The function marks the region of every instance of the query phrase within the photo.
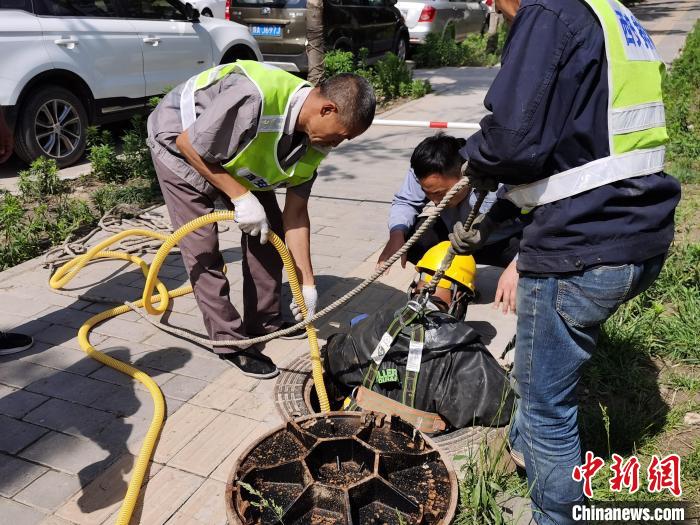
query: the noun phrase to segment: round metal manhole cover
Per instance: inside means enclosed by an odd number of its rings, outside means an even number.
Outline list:
[[[433,441],[399,418],[369,413],[332,412],[327,414],[315,414],[292,420],[264,435],[241,455],[229,477],[226,489],[226,506],[229,523],[240,525],[394,525],[404,524],[447,525],[454,517],[458,496],[457,481],[453,470]]]
[[[293,419],[319,412],[318,405],[311,376],[311,362],[307,356],[301,356],[284,367],[276,383],[274,392],[276,408],[285,419]],[[489,427],[472,426],[441,434],[431,436],[432,441],[451,460],[455,455],[462,454],[468,449],[474,449],[484,440],[489,441],[498,434],[502,435],[505,429]]]

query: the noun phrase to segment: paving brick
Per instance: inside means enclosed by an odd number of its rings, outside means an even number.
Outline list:
[[[93,329],[93,332],[107,336],[122,337],[128,335],[130,341],[138,342],[143,341],[154,334],[157,329],[143,320],[136,322],[122,320],[117,317],[100,324]]]
[[[0,416],[0,428],[2,428],[2,432],[0,432],[0,451],[14,454],[26,447],[41,437],[47,430],[41,427],[5,416]]]
[[[130,386],[142,390],[147,389],[142,383],[128,375],[104,365],[89,376],[91,378],[121,386]],[[136,367],[150,376],[161,387],[176,375],[169,373],[153,369],[142,367],[137,364]],[[129,361],[125,359],[119,359],[128,363]]]
[[[276,411],[272,397],[268,393],[254,392],[245,392],[230,406],[226,410],[226,412],[238,415],[258,421],[265,421],[270,417],[270,413]]]
[[[50,432],[28,448],[22,451],[19,455],[24,458],[70,474],[79,474],[83,482],[91,480],[117,458],[112,455],[93,441],[54,432]]]
[[[187,401],[196,394],[206,387],[209,383],[201,380],[185,376],[176,375],[161,387],[165,396],[183,401]]]
[[[7,332],[12,331],[34,336],[52,325],[39,319],[29,319],[25,317],[3,313],[0,317],[0,330]]]
[[[21,419],[27,413],[46,401],[48,397],[23,390],[20,390],[0,384],[0,413],[14,418]]]
[[[102,430],[116,419],[115,415],[110,413],[59,399],[51,399],[25,416],[25,421],[78,437],[83,436],[90,438],[96,437]]]
[[[96,408],[113,413],[119,416],[134,416],[149,419],[152,417],[153,409],[153,403],[151,393],[145,390],[136,390],[132,387],[116,387],[115,391],[109,392],[105,395],[93,401],[90,405]],[[183,402],[176,399],[166,398],[166,406],[168,415],[171,414],[181,406]]]
[[[161,433],[158,446],[155,451],[154,456],[154,461],[165,464],[170,460],[205,427],[219,415],[219,412],[210,409],[184,404],[172,417],[168,418]]]
[[[223,413],[218,416],[173,457],[167,464],[205,477],[209,475],[252,430],[255,426],[255,422],[240,416]]]
[[[21,360],[30,362],[51,368],[81,375],[88,375],[102,366],[99,362],[88,357],[83,351],[61,346],[51,346],[45,343],[37,343],[30,349],[26,355],[22,355]]]
[[[15,500],[48,512],[52,512],[74,494],[80,490],[81,486],[80,481],[77,476],[67,474],[55,471],[48,471],[29,485],[15,496]]]
[[[185,503],[167,522],[168,525],[226,525],[227,523],[225,500],[224,496],[226,487],[225,483],[215,480],[209,479],[205,481]]]
[[[39,341],[47,343],[51,345],[58,345],[80,350],[81,349],[77,338],[77,330],[71,327],[60,325],[53,325],[35,335],[35,339]],[[89,340],[93,346],[97,346],[105,337],[99,333],[91,332]]]
[[[32,317],[34,316],[46,308],[46,304],[33,298],[25,298],[9,293],[3,293],[3,300],[0,304],[0,314],[10,314],[25,317]]]
[[[200,486],[204,480],[198,476],[165,466],[153,477],[142,491],[134,512],[134,516],[138,516],[140,523],[151,525],[163,525],[192,495]]]
[[[39,523],[44,519],[45,514],[36,509],[20,503],[4,498],[0,498],[0,517],[2,517],[2,522],[6,524],[17,525],[34,525]]]
[[[27,390],[74,402],[88,406],[91,406],[97,399],[106,397],[119,395],[121,387],[100,381],[65,372],[57,371],[53,371],[52,375],[34,382],[26,387]]]
[[[75,495],[56,511],[56,515],[69,521],[81,525],[92,525],[102,523],[110,516],[119,510],[126,491],[128,482],[135,464],[135,456],[126,453],[93,481],[83,488],[82,492]],[[156,463],[151,463],[147,472],[146,482],[163,467]]]
[[[50,516],[47,516],[44,520],[40,522],[40,525],[74,525],[74,522],[68,521],[54,515]]]
[[[178,374],[209,382],[214,380],[225,371],[229,369],[229,365],[217,358],[213,359],[209,357],[200,356],[189,350],[183,348],[179,348],[175,345],[150,354],[144,354],[139,361],[145,366],[152,368],[169,372],[174,372]]]
[[[48,470],[46,467],[34,464],[12,456],[0,454],[0,495],[10,498],[30,483]]]
[[[189,352],[190,355],[198,355],[205,356],[212,353],[211,349],[188,340],[176,337],[168,333],[159,330],[154,335],[142,342],[145,344],[160,349],[164,349],[170,351],[185,352]]]
[[[21,361],[16,359],[3,362],[0,366],[0,384],[18,388],[22,388],[36,381],[51,375],[55,373],[55,370],[28,362]]]
[[[64,306],[53,305],[37,313],[37,317],[41,319],[42,321],[60,325],[67,326],[77,329],[95,314],[91,313],[91,312]]]
[[[220,376],[212,383],[192,398],[188,403],[218,410],[225,410],[247,391],[251,390],[260,381],[243,375],[238,370],[230,369]]]
[[[248,447],[263,434],[273,427],[271,424],[262,422],[251,422],[250,431],[237,445],[233,450],[216,468],[208,477],[223,482],[228,482],[228,478],[237,460]]]

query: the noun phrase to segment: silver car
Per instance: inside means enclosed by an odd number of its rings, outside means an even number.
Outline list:
[[[488,13],[487,8],[477,1],[426,0],[422,1],[400,0],[395,6],[401,11],[409,31],[409,39],[411,44],[420,44],[425,42],[425,38],[428,33],[434,33],[443,34],[461,43],[470,33],[481,32]]]

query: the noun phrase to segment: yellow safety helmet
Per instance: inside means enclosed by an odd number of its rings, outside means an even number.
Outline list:
[[[449,268],[445,273],[444,278],[440,280],[437,286],[442,288],[451,289],[453,284],[461,285],[475,292],[476,288],[474,283],[476,274],[476,264],[472,255],[456,255],[453,260]],[[429,249],[417,263],[416,268],[417,272],[429,274],[424,277],[425,282],[430,282],[432,276],[440,266],[450,247],[450,241],[443,241]]]

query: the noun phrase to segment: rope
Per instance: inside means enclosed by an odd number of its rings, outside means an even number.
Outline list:
[[[300,322],[288,328],[250,339],[226,340],[212,340],[193,335],[187,331],[167,325],[151,318],[139,308],[131,302],[123,303],[149,323],[164,331],[176,336],[193,341],[205,346],[222,347],[247,347],[253,344],[268,342],[279,337],[293,333],[318,320],[344,304],[357,295],[375,281],[395,262],[408,251],[433,224],[437,219],[442,211],[450,202],[453,197],[464,188],[470,186],[468,177],[463,177],[452,188],[435,208],[431,209],[427,218],[401,248],[359,285],[311,317]],[[474,219],[484,197],[480,196],[475,206],[470,213],[467,224],[470,226]],[[431,282],[437,283],[440,279],[432,279]],[[448,261],[446,268],[450,266]]]

